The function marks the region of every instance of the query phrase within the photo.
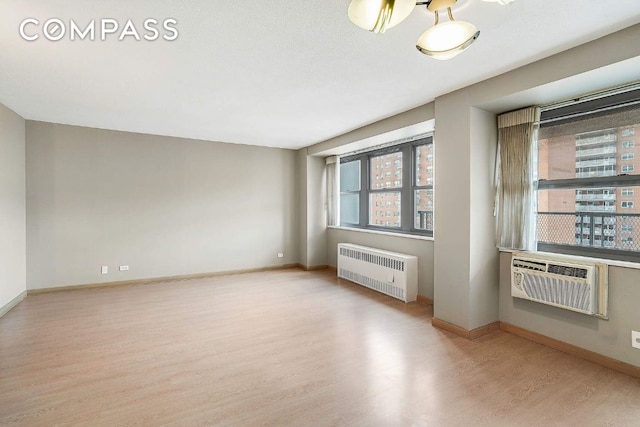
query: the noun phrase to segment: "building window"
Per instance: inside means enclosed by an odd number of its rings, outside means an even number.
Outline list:
[[[353,227],[378,229],[382,228],[401,233],[433,235],[433,170],[432,137],[428,136],[412,142],[342,157],[340,161],[341,212],[340,225]],[[376,206],[387,207],[383,212],[375,208]],[[344,201],[347,205],[341,206]]]
[[[620,148],[632,148],[635,142],[628,137],[635,135],[635,130],[640,128],[640,119],[630,126],[629,117],[640,117],[640,106],[633,107],[631,115],[629,104],[640,100],[640,88],[628,91],[542,110],[538,140],[537,176],[537,228],[538,250],[543,251],[626,260],[640,262],[640,214],[634,211],[636,188],[640,190],[640,177],[635,168],[636,162],[634,153],[622,153],[617,158]],[[606,104],[607,110],[603,113],[602,109]]]
[[[361,187],[360,183],[361,173],[360,159],[349,162],[342,162],[340,165],[340,225],[347,225],[349,224],[354,225],[359,223],[360,211],[360,193]]]

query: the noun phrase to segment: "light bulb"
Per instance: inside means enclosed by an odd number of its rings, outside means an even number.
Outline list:
[[[436,59],[443,60],[451,59],[468,48],[479,36],[480,33],[475,25],[464,21],[446,21],[448,22],[438,23],[424,32],[417,41],[416,48],[423,53]]]

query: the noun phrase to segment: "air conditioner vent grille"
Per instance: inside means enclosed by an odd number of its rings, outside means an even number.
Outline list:
[[[524,278],[523,289],[529,297],[537,301],[550,303],[572,308],[587,312],[592,312],[591,299],[591,286],[587,283],[582,283],[553,277],[544,277],[525,273]]]
[[[525,260],[514,258],[513,263],[513,267],[536,271],[540,271],[545,272],[547,265],[545,262],[538,262],[529,260]]]
[[[571,277],[578,278],[586,279],[588,271],[584,268],[568,266],[561,265],[555,264],[548,264],[548,272],[550,273],[562,275]]]

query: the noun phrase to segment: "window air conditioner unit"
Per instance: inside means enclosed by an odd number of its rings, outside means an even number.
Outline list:
[[[525,299],[602,318],[607,318],[608,288],[608,266],[605,264],[568,258],[516,253],[512,255],[511,274],[511,296],[518,298]]]

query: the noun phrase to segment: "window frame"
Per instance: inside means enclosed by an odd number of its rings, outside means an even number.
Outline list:
[[[625,200],[621,201],[621,209],[633,209],[634,207],[634,201],[623,201]]]
[[[356,161],[360,161],[359,220],[359,224],[344,223],[340,220],[340,226],[352,228],[365,229],[401,234],[405,234],[429,237],[433,237],[433,231],[416,228],[414,219],[415,203],[415,190],[421,189],[434,190],[433,183],[418,186],[416,176],[415,154],[418,146],[433,145],[433,135],[427,135],[416,140],[389,146],[347,155],[340,157],[340,164]],[[402,152],[402,172],[401,176],[402,186],[396,187],[383,185],[378,188],[372,188],[371,178],[372,174],[371,160],[378,156]],[[371,194],[396,192],[400,193],[400,227],[370,224],[371,209],[375,209],[370,200]],[[390,218],[397,218],[393,214]]]
[[[584,117],[621,106],[636,105],[640,103],[640,88],[634,89],[557,108],[543,109],[540,122],[541,128],[545,123],[570,121],[575,117]],[[580,177],[564,179],[540,179],[536,181],[536,198],[538,191],[551,190],[582,189],[586,190],[613,187],[621,189],[640,186],[640,173],[630,174],[631,170],[623,172],[621,167],[621,172],[611,176],[602,176]],[[640,252],[634,250],[614,249],[603,247],[592,247],[554,243],[542,243],[537,240],[537,251],[558,253],[635,262],[640,262]],[[620,146],[624,149],[634,148],[635,144],[633,139],[620,141]],[[633,127],[630,131],[618,128],[623,138],[633,137]],[[608,215],[607,212],[597,212],[605,216],[629,215],[617,211]],[[553,215],[555,212],[541,212],[536,208],[536,215],[543,214]],[[586,213],[576,209],[574,214],[582,216]]]
[[[348,190],[342,191],[342,189],[339,189],[338,193],[338,198],[341,199],[343,195],[357,195],[360,200],[360,194],[362,190],[362,166],[361,162],[359,166],[360,172],[359,180],[360,178],[359,186],[359,190]],[[338,213],[338,220],[341,225],[342,221],[341,209]],[[343,163],[350,163],[348,161],[338,163],[338,174],[340,174],[340,168]],[[360,216],[362,212],[362,207],[359,200],[358,210]],[[350,226],[354,226],[356,225],[349,223],[345,223]],[[352,161],[356,161],[359,159],[355,159]]]

